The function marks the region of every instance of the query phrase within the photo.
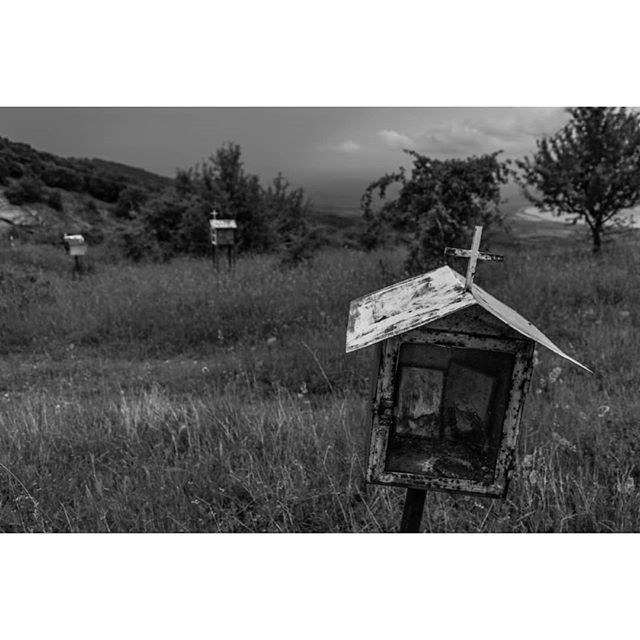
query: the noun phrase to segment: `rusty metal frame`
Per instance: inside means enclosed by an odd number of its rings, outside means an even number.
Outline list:
[[[523,408],[531,377],[533,354],[535,343],[531,340],[505,339],[454,332],[417,329],[406,334],[386,340],[376,352],[373,369],[377,372],[375,388],[368,413],[371,421],[371,427],[368,450],[367,482],[383,485],[477,495],[502,499],[506,495]],[[408,342],[430,344],[448,347],[476,349],[512,353],[515,357],[507,405],[502,426],[501,441],[496,460],[493,483],[451,478],[428,478],[419,474],[389,471],[385,468],[388,443],[394,419],[394,402],[398,360],[401,345]]]
[[[223,246],[235,246],[236,242],[236,229],[232,228],[225,229],[211,228],[211,245],[222,247]],[[232,231],[232,241],[223,243],[218,241],[218,231]]]

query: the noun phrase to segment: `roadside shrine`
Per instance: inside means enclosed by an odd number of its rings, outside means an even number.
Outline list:
[[[220,252],[226,250],[229,271],[232,268],[235,256],[235,248],[237,225],[236,221],[232,219],[218,219],[218,212],[214,209],[210,221],[210,229],[212,253],[212,261],[215,269],[219,270]]]
[[[349,352],[375,345],[371,394],[368,404],[368,423],[370,427],[366,480],[371,483],[408,488],[401,531],[418,531],[427,489],[497,498],[506,497],[524,401],[529,388],[535,343],[541,345],[590,373],[588,369],[565,353],[524,317],[473,283],[477,259],[499,261],[502,257],[478,252],[482,227],[476,227],[472,250],[446,249],[446,254],[470,258],[466,277],[446,266],[374,292],[351,302],[345,349]]]
[[[87,252],[87,245],[84,236],[80,234],[71,234],[73,235],[63,234],[63,244],[68,255],[74,258],[73,259],[72,275],[74,276],[82,274],[81,256],[85,256]]]

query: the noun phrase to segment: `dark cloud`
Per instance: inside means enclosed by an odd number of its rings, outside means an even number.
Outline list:
[[[529,153],[535,149],[535,139],[558,128],[567,119],[562,109],[522,108],[284,108],[0,108],[0,135],[28,143],[39,149],[64,156],[97,157],[121,162],[167,175],[174,175],[175,169],[189,167],[206,158],[223,144],[231,141],[241,145],[246,168],[267,181],[281,171],[292,183],[306,188],[321,184],[328,190],[347,191],[340,185],[365,183],[408,162],[402,150],[407,148],[438,157],[465,156],[501,150],[512,156]],[[357,204],[360,194],[354,191],[353,199]]]
[[[447,121],[435,123],[424,129],[416,138],[416,149],[422,152],[440,155],[463,155],[485,153],[502,150],[507,154],[521,154],[529,152],[535,148],[535,139],[553,133],[566,122],[567,117],[562,109],[536,109],[518,110],[514,109],[504,110],[497,109],[491,112],[474,117],[453,118]]]

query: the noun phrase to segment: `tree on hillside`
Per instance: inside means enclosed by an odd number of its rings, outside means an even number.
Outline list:
[[[261,185],[258,176],[246,172],[241,157],[241,147],[236,144],[230,143],[221,147],[206,161],[191,169],[178,171],[176,179],[176,190],[179,196],[196,198],[205,204],[204,208],[192,207],[187,221],[194,244],[198,235],[202,238],[208,238],[208,222],[212,209],[218,211],[221,218],[234,218],[238,225],[238,250],[243,251],[266,251],[276,248],[283,248],[295,255],[294,262],[309,248],[299,243],[307,234],[306,218],[312,208],[302,189],[292,190],[284,177],[280,173],[265,190]]]
[[[141,207],[140,216],[152,238],[152,244],[156,247],[159,254],[163,259],[169,259],[178,251],[182,249],[180,239],[179,231],[183,216],[188,206],[188,201],[178,197],[174,190],[169,190],[150,199]],[[131,236],[130,241],[135,237]]]
[[[361,204],[367,226],[362,239],[365,248],[374,248],[392,231],[410,247],[406,267],[409,272],[416,273],[426,270],[442,262],[444,246],[465,246],[470,239],[475,225],[482,224],[488,232],[503,221],[498,208],[500,201],[500,185],[507,181],[507,166],[498,159],[499,152],[465,159],[436,160],[406,149],[413,162],[410,178],[402,167],[398,172],[385,175],[368,186],[362,198]],[[391,187],[399,190],[396,198],[387,200],[387,192]],[[374,196],[383,200],[379,210],[374,210]]]
[[[593,107],[567,108],[571,119],[557,134],[537,140],[537,151],[532,158],[527,157],[516,163],[521,172],[515,176],[528,200],[539,207],[558,213],[569,213],[586,222],[591,232],[594,253],[600,251],[602,235],[621,210],[640,204],[640,114],[623,108]]]
[[[221,217],[235,219],[238,225],[238,249],[242,251],[248,250],[263,251],[269,249],[271,242],[269,225],[264,213],[263,191],[257,176],[246,172],[241,157],[241,146],[230,142],[216,150],[209,160],[194,171],[194,181],[200,185],[200,195],[214,208],[219,212]]]
[[[115,217],[123,219],[132,219],[140,210],[143,204],[147,201],[149,194],[143,189],[135,185],[131,185],[124,188],[119,194],[113,210]]]
[[[136,246],[140,233],[130,234],[122,238],[129,254],[141,254],[152,246],[153,254],[167,259],[178,253],[206,254],[210,249],[209,219],[214,208],[220,217],[233,219],[238,223],[237,246],[239,251],[265,251],[283,249],[285,262],[292,263],[306,259],[312,253],[306,218],[312,208],[302,189],[293,189],[280,173],[267,188],[263,188],[258,177],[245,171],[239,146],[231,143],[218,149],[207,161],[187,170],[178,170],[174,184],[162,192],[143,200],[139,196],[145,194],[126,188],[120,193],[116,208],[120,218],[133,220],[148,230],[151,240],[140,247]]]
[[[282,265],[292,265],[303,262],[311,258],[317,247],[317,237],[309,230],[308,220],[312,207],[302,188],[291,190],[290,184],[280,172],[264,192],[265,212],[266,217],[270,222],[272,241],[282,252]]]

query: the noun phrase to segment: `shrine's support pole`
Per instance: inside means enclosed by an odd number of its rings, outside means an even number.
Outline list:
[[[408,488],[406,494],[402,519],[400,529],[400,533],[415,533],[419,532],[423,513],[426,495],[426,491],[412,488]]]
[[[214,270],[218,271],[218,259],[217,246],[214,244],[212,244],[211,247],[212,267],[213,265]]]
[[[82,270],[80,260],[80,256],[76,254],[73,258],[72,276],[73,278],[80,277],[82,274]]]

